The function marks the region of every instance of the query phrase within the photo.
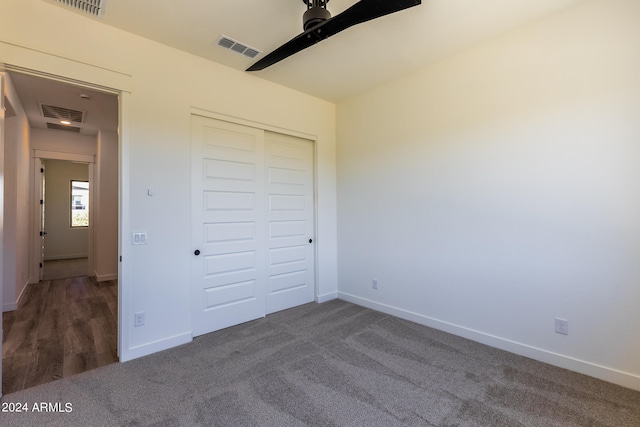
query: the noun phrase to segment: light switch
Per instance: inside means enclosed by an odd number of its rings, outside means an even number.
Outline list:
[[[147,243],[147,233],[145,232],[133,232],[132,235],[132,244],[135,245],[146,245]]]

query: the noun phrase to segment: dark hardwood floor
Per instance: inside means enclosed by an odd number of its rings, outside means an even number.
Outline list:
[[[3,314],[2,385],[3,395],[117,362],[117,281],[98,282],[86,276],[46,281],[29,285],[18,309]]]

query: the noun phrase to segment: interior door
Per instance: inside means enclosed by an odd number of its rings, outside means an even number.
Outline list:
[[[314,197],[313,142],[295,137],[267,131],[266,135],[267,175],[267,241],[268,247],[267,314],[313,301],[315,289],[314,257]]]
[[[299,138],[199,116],[192,116],[192,123],[192,267],[193,335],[199,335],[258,318],[270,313],[313,301],[315,290],[314,195],[313,142]]]
[[[193,336],[199,335],[265,316],[265,258],[264,153],[264,132],[258,129],[192,115],[191,143],[192,157],[192,288]]]
[[[41,159],[36,159],[36,166],[38,170],[36,171],[37,177],[36,184],[39,188],[39,198],[40,202],[38,212],[39,218],[38,222],[40,231],[39,232],[39,238],[38,253],[39,259],[38,263],[39,267],[38,280],[42,281],[44,275],[45,245],[45,239],[46,235],[45,226],[45,162]]]

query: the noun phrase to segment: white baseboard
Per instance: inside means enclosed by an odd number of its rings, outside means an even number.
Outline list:
[[[192,341],[192,336],[191,332],[186,332],[175,336],[144,344],[126,349],[121,349],[120,354],[120,361],[124,362],[145,356],[181,345],[188,343]]]
[[[97,281],[98,282],[109,281],[118,279],[118,275],[117,273],[113,274],[100,275],[96,272],[94,272],[94,275]]]
[[[17,304],[13,303],[9,303],[7,304],[3,304],[2,308],[2,312],[8,312],[13,311],[17,309]]]
[[[15,303],[7,303],[3,304],[2,308],[2,312],[6,312],[13,311],[17,309],[17,303],[13,302]]]
[[[369,308],[407,320],[462,337],[496,348],[576,372],[600,379],[629,388],[640,391],[640,376],[575,358],[499,337],[479,331],[446,322],[396,307],[384,304],[342,292],[338,292],[338,298]]]
[[[21,301],[30,282],[28,279],[27,282],[23,285],[22,289],[15,302],[12,302],[3,304],[2,311],[4,312],[13,311],[17,309],[20,304]]]
[[[333,292],[326,294],[317,296],[316,298],[316,302],[319,303],[323,303],[338,298],[338,292]]]

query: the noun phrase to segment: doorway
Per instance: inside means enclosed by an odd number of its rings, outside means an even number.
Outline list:
[[[81,163],[62,160],[53,160],[41,159],[41,179],[36,182],[42,185],[41,221],[39,220],[42,248],[41,254],[43,267],[41,281],[46,281],[91,275],[89,267],[89,247],[92,240],[93,228],[92,213],[90,209],[92,202],[90,195],[92,188],[90,176],[90,164]]]
[[[37,76],[7,72],[15,97],[15,113],[29,124],[22,140],[14,140],[12,135],[5,135],[5,153],[18,153],[17,170],[25,170],[29,184],[19,188],[14,196],[21,211],[12,217],[26,224],[15,240],[28,247],[28,251],[20,251],[15,282],[3,282],[3,296],[7,287],[12,287],[15,308],[5,297],[3,303],[2,390],[4,394],[72,375],[118,361],[118,166],[119,162],[118,113],[118,95]],[[42,226],[41,208],[52,210],[45,202],[46,190],[39,196],[39,172],[57,165],[59,170],[84,169],[84,174],[63,179],[69,180],[60,187],[65,194],[62,223]],[[46,262],[76,260],[80,270],[67,270],[48,276]],[[83,242],[81,246],[73,246],[73,240]],[[12,227],[5,216],[5,229]],[[51,222],[51,217],[44,214],[45,222]],[[74,239],[72,233],[86,237]],[[14,243],[4,241],[4,248]],[[56,236],[61,230],[68,234]],[[13,179],[25,181],[23,176]],[[5,165],[13,159],[5,159]]]

